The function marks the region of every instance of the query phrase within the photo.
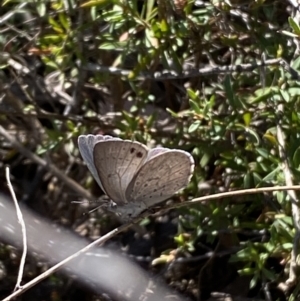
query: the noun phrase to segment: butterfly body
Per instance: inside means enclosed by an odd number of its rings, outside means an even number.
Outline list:
[[[116,205],[116,204],[112,202],[110,203],[109,203],[107,207],[106,206],[107,211],[111,212],[117,215],[123,222],[127,222],[131,220],[133,218],[138,216],[143,212],[147,210],[148,208],[145,203],[141,202],[142,203],[127,203],[121,206]]]
[[[176,192],[188,184],[193,172],[194,166],[194,160],[190,154],[181,150],[174,150],[158,147],[160,148],[149,149],[144,145],[139,142],[119,139],[110,136],[94,135],[81,135],[78,139],[79,150],[90,171],[103,191],[108,195],[113,202],[109,205],[107,209],[119,215],[124,221],[137,216],[145,210],[169,198]]]

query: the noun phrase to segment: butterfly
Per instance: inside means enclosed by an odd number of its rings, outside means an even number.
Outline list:
[[[145,145],[135,141],[124,140],[106,135],[82,135],[78,137],[78,144],[80,152],[90,171],[100,187],[111,200],[108,210],[117,214],[123,221],[127,221],[137,216],[147,209],[152,207],[171,197],[179,190],[188,185],[194,170],[194,159],[189,153],[182,150],[165,148],[159,147],[150,149]]]

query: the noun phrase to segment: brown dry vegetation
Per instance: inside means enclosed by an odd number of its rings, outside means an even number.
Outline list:
[[[76,138],[81,134],[106,134],[139,141],[152,147],[158,145],[186,150],[192,154],[196,163],[195,173],[189,186],[171,201],[180,202],[218,192],[257,187],[298,184],[300,163],[299,66],[300,32],[299,8],[293,7],[294,1],[199,1],[172,0],[148,1],[131,0],[75,1],[3,1],[0,12],[0,143],[1,193],[10,198],[5,177],[5,165],[10,167],[12,185],[23,211],[28,209],[40,219],[40,224],[34,224],[34,217],[25,216],[29,237],[29,251],[23,275],[23,285],[84,245],[119,226],[119,221],[100,209],[89,213],[97,205],[85,202],[91,193],[95,198],[104,195],[90,175],[79,154]],[[299,231],[298,197],[285,191],[228,198],[156,213],[143,220],[144,234],[138,233],[134,227],[115,236],[105,244],[105,249],[125,254],[161,285],[166,284],[176,297],[197,300],[232,298],[236,300],[299,300],[296,259]],[[144,300],[158,300],[152,296],[129,295],[109,289],[93,275],[76,275],[75,268],[71,273],[56,273],[18,297],[18,300]],[[0,209],[0,298],[8,296],[14,290],[20,263],[22,239],[15,231],[7,232],[11,221]],[[132,272],[103,259],[89,269],[105,274],[112,269],[122,276],[111,281],[125,281]],[[64,229],[87,241],[76,248],[71,248],[71,239],[59,236]],[[58,234],[50,238],[47,228]],[[58,255],[49,247],[50,241],[55,247]],[[83,265],[75,259],[78,269],[82,270]],[[109,263],[107,272],[100,268]],[[143,277],[136,274],[136,281]]]

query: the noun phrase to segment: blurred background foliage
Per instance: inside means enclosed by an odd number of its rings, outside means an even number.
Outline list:
[[[96,205],[87,203],[75,204],[70,202],[85,200],[72,187],[51,173],[50,165],[59,168],[65,176],[73,179],[97,197],[102,194],[78,155],[77,138],[80,134],[107,134],[144,143],[151,147],[158,145],[190,151],[196,162],[195,173],[189,186],[173,200],[182,201],[219,192],[248,188],[289,184],[283,166],[287,168],[295,184],[299,182],[300,151],[299,78],[298,74],[300,45],[299,8],[295,7],[295,1],[271,1],[107,0],[7,1],[1,3],[0,28],[0,84],[1,166],[10,165],[13,183],[19,202],[56,223],[72,229],[92,240],[117,226],[118,222],[100,210],[85,214]],[[116,238],[112,244],[132,255],[142,257],[141,266],[161,277],[174,288],[194,300],[213,298],[212,291],[247,298],[257,298],[271,300],[299,300],[299,285],[289,276],[294,238],[298,233],[294,226],[294,218],[290,195],[286,192],[277,192],[222,199],[172,211],[159,213],[142,222],[148,234],[140,237],[132,230]],[[4,137],[3,130],[19,141],[28,150],[44,159],[48,166],[42,166],[27,157]],[[13,289],[17,266],[2,283],[3,293]],[[4,265],[12,265],[9,258],[12,249],[3,246],[0,257]],[[52,280],[52,288],[60,292],[62,282]],[[38,275],[40,269],[27,272],[25,279]],[[1,177],[2,191],[8,194],[3,173]],[[279,132],[283,133],[284,144],[280,143]],[[67,299],[76,300],[71,292]]]

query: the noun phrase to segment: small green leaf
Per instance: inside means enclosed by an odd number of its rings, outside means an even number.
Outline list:
[[[147,120],[146,123],[147,128],[150,129],[153,125],[154,120],[155,122],[157,115],[156,117],[156,113],[152,114],[151,114]]]
[[[201,125],[201,121],[199,120],[196,121],[190,125],[189,130],[188,128],[188,133],[192,133],[196,131],[199,127]]]
[[[244,184],[243,185],[244,188],[249,188],[253,186],[252,176],[251,173],[246,173],[246,175],[245,175],[243,180]]]
[[[54,30],[59,33],[64,33],[64,31],[61,26],[62,25],[58,23],[54,18],[50,17],[48,19],[50,25],[51,23],[53,30]]]
[[[36,9],[40,17],[45,17],[46,13],[47,10],[46,5],[44,2],[40,1],[41,2],[36,3]]]
[[[264,138],[274,145],[276,146],[278,145],[277,140],[277,139],[272,133],[268,132],[267,133],[263,135],[263,139]]]
[[[283,90],[281,90],[279,91],[283,99],[287,102],[291,101],[290,100],[290,95],[287,91]]]
[[[262,179],[263,182],[269,183],[273,181],[277,177],[278,173],[279,172],[281,168],[279,167],[277,167],[277,168],[273,170]]]
[[[249,127],[250,123],[251,123],[252,115],[250,112],[247,112],[243,114],[243,116],[244,122],[247,127]]]
[[[172,110],[168,108],[166,108],[166,111],[170,113],[172,116],[173,117],[178,118],[179,117],[178,113],[177,113]]]
[[[254,268],[245,268],[240,270],[239,269],[239,274],[245,276],[249,275],[253,275],[255,273],[256,269]]]
[[[250,286],[249,284],[250,289],[254,288],[257,284],[259,277],[258,273],[255,273],[253,277],[250,282]]]
[[[299,70],[300,68],[300,56],[299,56],[292,62],[291,66],[293,66],[291,67],[297,70]]]
[[[198,93],[193,90],[189,88],[188,87],[187,92],[188,96],[194,101],[198,100],[199,98],[199,97]]]
[[[235,92],[233,90],[231,83],[230,77],[228,76],[226,76],[224,82],[224,87],[226,95],[230,104],[235,110],[244,109],[245,109],[245,105],[243,103],[239,98],[235,96]]]
[[[273,89],[269,88],[265,88],[267,89],[260,89],[256,91],[256,95],[258,96],[250,100],[250,104],[253,104],[265,102],[267,100],[268,100],[273,93]]]
[[[289,24],[293,30],[295,34],[300,35],[300,30],[299,25],[296,20],[292,19],[294,18],[289,17],[288,20]]]
[[[162,19],[160,23],[160,28],[162,32],[167,32],[169,29],[168,22],[164,19]]]
[[[191,107],[194,111],[195,113],[200,115],[202,113],[201,110],[196,102],[190,99],[189,102]]]
[[[298,147],[295,151],[293,157],[293,161],[295,168],[299,170],[300,168],[300,147]]]
[[[69,31],[70,29],[70,21],[66,16],[65,14],[61,13],[58,15],[59,17],[60,22],[66,31]]]
[[[202,157],[199,163],[201,167],[205,167],[207,165],[211,158],[212,154],[212,152],[208,153],[207,151]]]
[[[92,1],[88,1],[80,5],[80,7],[92,7],[97,6],[99,8],[103,8],[108,5],[110,4],[110,5],[116,1],[112,0],[90,0]]]
[[[269,150],[265,149],[266,148],[261,148],[257,147],[256,150],[257,153],[261,156],[266,159],[269,159],[269,154],[270,156]]]

